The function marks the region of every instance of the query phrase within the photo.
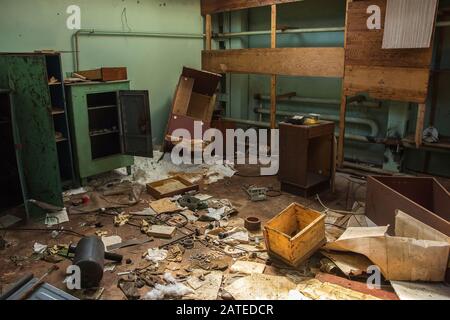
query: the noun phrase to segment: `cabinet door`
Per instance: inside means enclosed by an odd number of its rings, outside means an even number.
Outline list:
[[[149,96],[148,91],[119,91],[118,96],[121,127],[122,152],[129,155],[153,158],[152,134],[151,129],[151,119],[150,115]]]

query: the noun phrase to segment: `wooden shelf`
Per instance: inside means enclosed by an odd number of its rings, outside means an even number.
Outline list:
[[[64,142],[69,140],[66,138],[59,138],[55,140],[57,141],[55,142],[59,143]]]
[[[108,105],[106,106],[100,106],[92,107],[88,107],[88,110],[99,110],[104,109],[117,108],[117,105]]]
[[[94,133],[90,133],[90,137],[94,137],[106,135],[111,134],[115,134],[119,133],[119,130],[112,130],[110,131],[104,132]]]
[[[48,83],[49,86],[55,86],[60,85],[63,83],[61,82],[55,82],[53,83]]]
[[[52,115],[57,115],[64,114],[65,112],[65,110],[63,109],[56,108],[52,108]]]

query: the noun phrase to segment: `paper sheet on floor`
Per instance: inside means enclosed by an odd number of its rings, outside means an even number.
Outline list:
[[[387,235],[388,227],[370,227],[366,228],[348,228],[338,240],[325,246],[325,249],[363,254],[379,267],[382,273],[387,280],[411,281],[426,281],[439,282],[444,280],[447,267],[449,252],[449,244],[445,242],[440,242],[399,237],[392,237]]]
[[[237,261],[231,266],[230,271],[233,273],[254,274],[256,273],[261,274],[264,272],[266,265],[264,264],[248,261]]]
[[[63,223],[69,222],[69,219],[66,208],[64,208],[64,209],[58,212],[54,213],[48,213],[46,216],[45,220],[45,224],[48,226],[52,226],[57,225]]]
[[[288,300],[290,296],[288,293],[296,288],[296,284],[285,277],[260,274],[253,274],[236,280],[224,289],[233,296],[237,300]]]
[[[303,295],[313,300],[376,300],[381,300],[371,295],[361,293],[341,286],[326,282],[322,282],[316,279],[310,279],[300,283],[295,289]]]
[[[187,282],[190,287],[196,291],[186,297],[187,299],[200,300],[217,300],[218,293],[220,289],[222,283],[223,277],[223,273],[218,271],[213,271],[208,274],[204,276],[204,280],[200,280],[198,276],[198,272],[203,273],[205,272],[202,270],[198,270],[197,275],[194,269],[193,275],[189,278]]]
[[[443,284],[427,283],[401,282],[403,281],[391,281],[391,284],[394,289],[400,300],[450,300],[450,287]]]

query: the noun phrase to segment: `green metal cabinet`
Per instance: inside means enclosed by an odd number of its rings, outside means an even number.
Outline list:
[[[60,207],[63,207],[60,161],[57,143],[55,136],[55,124],[52,106],[54,102],[52,88],[48,82],[51,76],[52,69],[49,65],[49,57],[43,54],[0,54],[0,87],[9,90],[8,99],[4,95],[1,106],[4,111],[9,106],[13,110],[11,119],[16,138],[14,142],[16,150],[20,153],[18,167],[21,177],[21,186],[24,196],[23,200],[27,209],[28,217],[36,219],[46,216],[43,210],[27,202],[28,199],[33,199]],[[61,96],[61,105],[57,106],[64,110],[64,98]],[[71,156],[68,156],[67,161],[71,161]],[[57,90],[57,85],[53,86]]]
[[[74,153],[75,169],[82,185],[87,184],[87,178],[122,167],[127,167],[129,174],[131,167],[134,163],[134,156],[140,156],[153,157],[149,99],[148,91],[131,91],[129,81],[114,81],[112,82],[89,82],[66,85],[66,91]]]
[[[27,199],[27,192],[25,186],[25,179],[23,175],[23,164],[21,156],[20,139],[15,114],[15,109],[13,106],[13,98],[10,89],[0,89],[0,140],[2,143],[2,155],[0,158],[0,166],[2,169],[2,173],[0,176],[0,188],[2,191],[0,194],[0,214],[5,211],[25,203],[25,199]]]

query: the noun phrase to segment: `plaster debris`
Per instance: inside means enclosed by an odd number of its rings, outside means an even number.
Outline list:
[[[145,256],[145,259],[152,262],[157,263],[166,259],[168,255],[168,251],[166,250],[161,250],[157,248],[151,248],[150,250],[149,248]]]

